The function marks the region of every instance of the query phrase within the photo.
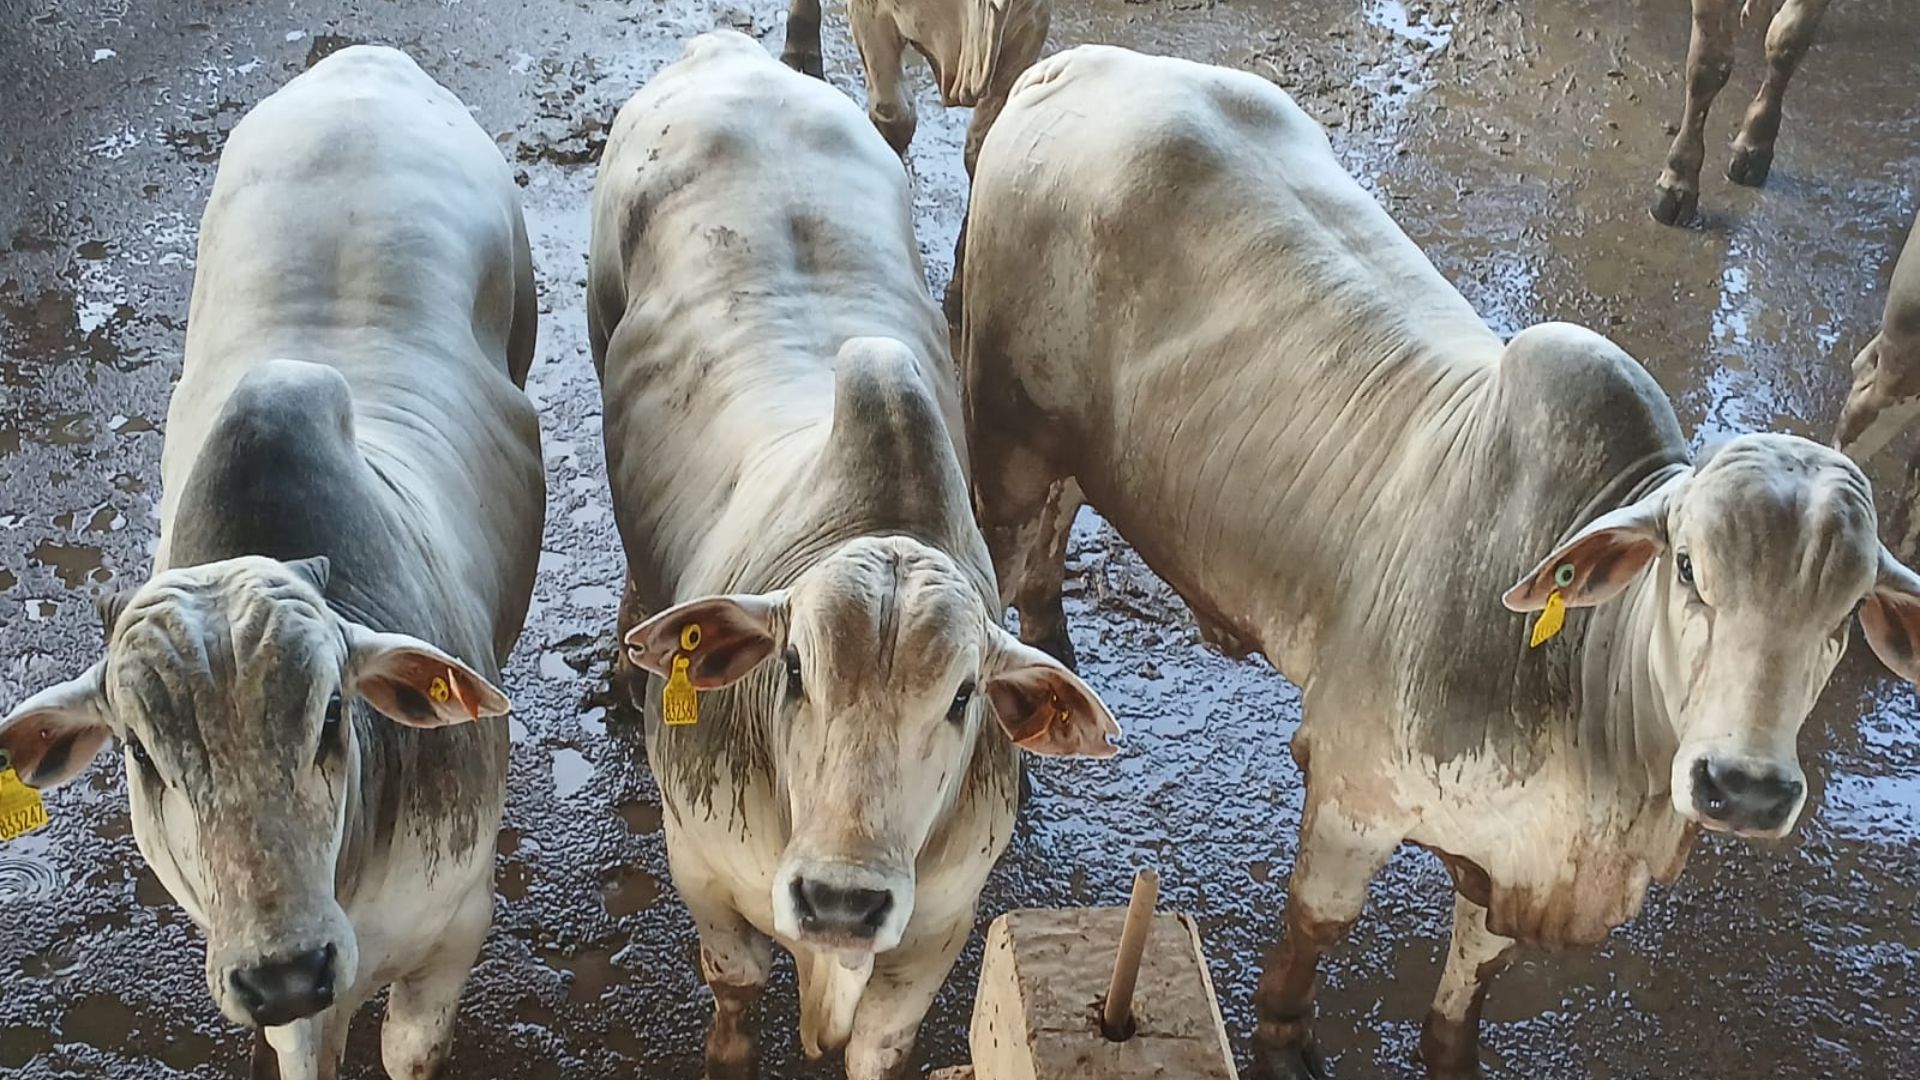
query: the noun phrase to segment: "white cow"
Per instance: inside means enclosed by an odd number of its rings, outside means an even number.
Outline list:
[[[632,663],[656,676],[648,689],[647,755],[663,795],[670,871],[698,927],[703,972],[717,1000],[706,1056],[711,1079],[758,1075],[757,1027],[750,1013],[768,975],[772,940],[792,952],[799,970],[802,1042],[810,1057],[844,1048],[852,1080],[905,1076],[919,1023],[973,926],[978,895],[1013,826],[1019,783],[1016,744],[1041,753],[1107,754],[1116,725],[1098,697],[1060,664],[1003,631],[988,553],[970,511],[946,329],[927,292],[912,230],[909,182],[899,161],[845,96],[774,61],[749,38],[723,31],[699,38],[619,112],[600,167],[593,204],[588,321],[604,394],[606,454],[633,602],[657,615],[622,629]]]
[[[896,152],[904,158],[917,126],[916,111],[904,81],[903,58],[909,45],[931,65],[943,105],[973,108],[963,153],[963,162],[970,175],[983,137],[1004,105],[1009,88],[1042,51],[1050,22],[1050,0],[848,0],[849,24],[864,67],[870,118]],[[783,59],[792,68],[823,79],[820,39],[821,0],[791,0]]]
[[[134,838],[162,883],[207,933],[207,988],[230,1019],[262,1029],[255,1074],[294,1080],[335,1077],[352,1014],[380,989],[391,987],[381,1053],[392,1078],[431,1077],[448,1052],[458,998],[491,921],[495,843],[506,788],[508,701],[494,685],[527,611],[541,533],[545,488],[534,407],[520,390],[533,356],[536,310],[531,262],[514,179],[496,147],[459,102],[398,51],[360,46],[330,56],[255,107],[231,132],[204,216],[182,377],[171,402],[162,467],[161,541],[151,579],[106,605],[106,657],[76,678],[28,699],[0,724],[0,744],[29,783],[50,788],[76,775],[111,737],[124,748]]]
[[[1920,221],[1910,229],[1892,275],[1880,330],[1852,361],[1853,383],[1836,432],[1836,447],[1863,463],[1920,416]]]
[[[1261,652],[1304,692],[1304,718],[1293,748],[1308,785],[1283,939],[1256,995],[1265,1075],[1319,1075],[1309,1031],[1318,961],[1361,912],[1370,878],[1403,841],[1439,852],[1457,884],[1452,947],[1420,1048],[1436,1075],[1475,1073],[1479,1002],[1514,944],[1592,944],[1638,911],[1650,882],[1676,876],[1699,827],[1752,836],[1783,836],[1800,816],[1806,791],[1794,738],[1843,650],[1856,608],[1876,652],[1901,676],[1920,674],[1920,580],[1879,545],[1868,481],[1845,456],[1796,437],[1747,435],[1692,463],[1667,397],[1635,361],[1598,334],[1567,324],[1540,324],[1502,343],[1337,161],[1323,133],[1281,90],[1248,73],[1088,46],[1042,61],[1019,83],[980,156],[965,256],[962,364],[983,526],[1028,641],[1058,641],[1064,541],[1078,491],[1110,520],[1229,650]]]

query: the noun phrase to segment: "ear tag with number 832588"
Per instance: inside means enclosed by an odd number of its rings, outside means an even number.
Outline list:
[[[673,658],[669,676],[662,693],[662,719],[665,724],[673,726],[693,725],[698,721],[697,692],[689,679],[690,654],[698,649],[701,639],[701,629],[698,623],[689,623],[682,628],[680,636],[680,649]]]

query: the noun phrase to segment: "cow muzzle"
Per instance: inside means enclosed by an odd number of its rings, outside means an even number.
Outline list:
[[[773,889],[775,928],[780,935],[821,949],[854,953],[882,953],[898,945],[910,916],[914,898],[912,877],[889,868],[827,860],[788,860],[776,877]]]
[[[320,948],[303,950],[229,971],[227,979],[233,998],[257,1027],[276,1027],[313,1016],[331,1007],[335,998],[338,950],[329,944]]]
[[[1677,810],[1708,828],[1745,837],[1776,838],[1788,834],[1799,816],[1806,794],[1806,783],[1797,765],[1784,766],[1776,762],[1708,754],[1693,758],[1687,769],[1686,783],[1675,785]]]

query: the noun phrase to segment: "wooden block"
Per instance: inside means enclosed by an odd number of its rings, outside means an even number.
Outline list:
[[[1134,1035],[1121,1043],[1108,1040],[1100,1029],[1100,1014],[1125,916],[1124,908],[1013,911],[995,920],[988,933],[970,1038],[976,1080],[1238,1080],[1196,924],[1187,915],[1163,914],[1154,917],[1142,960],[1133,1009]]]

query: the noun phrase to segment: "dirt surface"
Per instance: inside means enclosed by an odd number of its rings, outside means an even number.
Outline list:
[[[164,407],[179,361],[199,213],[225,134],[249,106],[328,51],[362,39],[401,45],[466,101],[522,171],[543,290],[540,357],[529,388],[542,408],[551,499],[536,606],[507,675],[515,748],[495,929],[464,1001],[454,1077],[696,1077],[707,1009],[689,920],[666,880],[658,804],[631,720],[604,687],[619,575],[582,309],[590,168],[613,110],[695,32],[731,24],[778,46],[784,16],[775,2],[448,0],[432,3],[164,0],[0,0],[0,65],[9,105],[0,125],[0,656],[0,708],[90,662],[100,648],[91,595],[138,582],[151,564]],[[1836,3],[1792,92],[1772,181],[1757,192],[1721,180],[1725,142],[1759,76],[1757,30],[1742,35],[1741,65],[1712,122],[1702,228],[1662,230],[1645,213],[1680,95],[1688,16],[1681,0],[1425,0],[1062,0],[1054,41],[1101,40],[1232,64],[1273,77],[1329,126],[1343,158],[1502,333],[1545,319],[1576,320],[1609,333],[1654,370],[1699,438],[1770,426],[1825,438],[1845,389],[1845,361],[1871,335],[1920,175],[1920,31],[1910,0]],[[1920,777],[1914,697],[1856,647],[1810,722],[1802,744],[1819,786],[1808,822],[1784,844],[1705,841],[1681,880],[1598,952],[1527,956],[1497,983],[1487,1007],[1487,1058],[1496,1077],[1910,1076],[1920,1055]],[[1076,531],[1069,610],[1084,674],[1116,705],[1130,738],[1108,764],[1038,763],[1022,825],[983,902],[983,914],[1026,905],[1120,904],[1136,864],[1161,868],[1165,903],[1199,918],[1236,1047],[1243,1056],[1260,953],[1275,938],[1301,798],[1287,745],[1299,696],[1271,670],[1209,653],[1181,606],[1091,515]],[[202,940],[136,856],[117,759],[51,797],[53,826],[0,851],[0,1075],[221,1078],[240,1074],[249,1037],[216,1015],[201,983]],[[1437,864],[1409,852],[1381,875],[1367,916],[1329,966],[1320,1033],[1340,1077],[1409,1076],[1418,1025],[1439,973],[1448,888]],[[960,113],[942,113],[920,71],[921,131],[912,156],[929,278],[943,289],[963,199]],[[925,1023],[922,1057],[939,1066],[962,1056],[978,939]],[[835,1076],[800,1063],[790,965],[782,967],[764,1010],[769,1077]],[[1897,465],[1875,471],[1891,535],[1905,535],[1914,478]],[[842,7],[832,7],[825,34],[831,78],[859,95]],[[378,1076],[372,1010],[357,1025],[347,1076]]]

